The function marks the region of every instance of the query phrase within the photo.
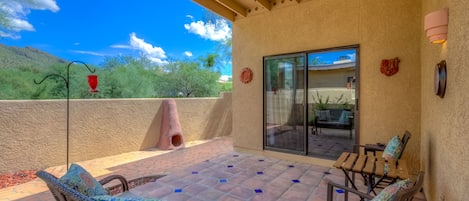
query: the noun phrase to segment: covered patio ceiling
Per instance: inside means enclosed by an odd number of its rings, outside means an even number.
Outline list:
[[[273,9],[275,9],[291,5],[298,4],[305,1],[310,1],[308,0],[192,0],[195,2],[217,14],[223,17],[232,22],[236,20],[255,15],[264,13],[269,12]]]

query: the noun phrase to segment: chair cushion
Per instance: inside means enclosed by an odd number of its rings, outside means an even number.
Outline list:
[[[404,190],[409,188],[410,180],[408,179],[404,180],[402,180],[393,184],[390,185],[383,189],[377,196],[372,199],[372,201],[390,201],[394,200],[396,196],[399,191]]]
[[[106,191],[102,185],[93,177],[92,177],[90,173],[80,166],[72,163],[69,169],[66,174],[59,179],[60,181],[69,186],[73,189],[87,196],[108,195],[108,191]]]
[[[330,110],[318,110],[317,112],[318,120],[321,121],[330,121],[331,117],[330,114]]]
[[[137,196],[134,195],[130,196],[126,196],[126,194],[121,194],[123,195],[115,196],[105,195],[93,196],[92,199],[96,201],[160,201],[157,199],[141,198]]]
[[[346,110],[343,110],[340,117],[339,118],[339,123],[345,124],[349,122],[348,118],[349,118],[351,112]]]
[[[388,160],[392,158],[397,160],[400,155],[402,150],[402,145],[400,140],[398,136],[395,136],[391,138],[387,144],[385,149],[383,152],[382,157],[386,160]]]

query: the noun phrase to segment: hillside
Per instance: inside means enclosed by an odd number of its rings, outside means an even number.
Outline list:
[[[6,46],[0,43],[0,68],[21,68],[36,69],[41,70],[39,69],[44,69],[53,64],[62,63],[68,63],[64,60],[52,55],[38,49],[33,48],[28,46],[23,48],[10,46]]]

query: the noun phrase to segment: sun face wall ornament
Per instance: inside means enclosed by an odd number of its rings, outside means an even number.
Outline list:
[[[387,76],[391,76],[397,73],[399,69],[399,63],[400,61],[397,56],[396,58],[392,59],[384,59],[381,61],[381,65],[380,69],[381,73],[386,75]]]
[[[444,59],[435,66],[435,73],[434,71],[435,81],[435,86],[434,91],[435,89],[435,94],[441,98],[443,98],[445,94],[446,88],[447,73],[446,68],[446,61]]]
[[[252,81],[253,77],[253,73],[251,69],[249,68],[244,68],[241,73],[240,76],[240,81],[245,84],[246,84]]]

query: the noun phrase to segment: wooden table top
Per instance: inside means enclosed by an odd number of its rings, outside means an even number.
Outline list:
[[[406,179],[409,178],[406,161],[404,160],[397,160],[399,161],[391,160],[386,162],[383,158],[374,156],[360,155],[356,153],[343,152],[333,165],[334,167],[354,172],[368,174],[373,174],[379,176],[386,176],[392,178]],[[385,165],[388,169],[387,175],[385,172]]]

